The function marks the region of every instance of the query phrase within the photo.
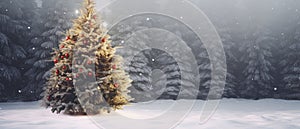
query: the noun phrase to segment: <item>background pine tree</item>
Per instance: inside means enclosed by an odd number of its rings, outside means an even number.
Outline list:
[[[30,67],[25,74],[28,80],[26,87],[22,88],[26,95],[26,98],[31,99],[37,100],[41,98],[40,95],[42,91],[43,87],[45,87],[46,80],[50,77],[50,70],[54,65],[50,57],[53,50],[58,48],[58,44],[60,40],[65,38],[65,30],[69,29],[72,25],[72,21],[75,17],[77,8],[79,3],[73,0],[66,1],[50,0],[43,0],[41,6],[38,10],[40,13],[33,18],[38,19],[34,23],[34,34],[29,46],[28,51],[28,57],[26,62]],[[65,5],[66,2],[70,4]]]
[[[271,63],[272,56],[271,49],[271,44],[274,40],[269,34],[269,32],[265,30],[261,31],[256,30],[256,31],[252,33],[248,33],[244,38],[245,41],[243,45],[241,46],[240,51],[244,53],[245,54],[241,57],[241,61],[245,63],[245,66],[243,72],[244,76],[244,80],[242,83],[240,88],[242,96],[246,98],[253,98],[257,99],[258,98],[271,97],[272,95],[274,78],[272,75],[272,73],[274,69],[273,65]],[[265,36],[260,36],[263,35]]]
[[[238,97],[238,88],[237,90],[238,84],[238,80],[237,76],[238,76],[236,71],[238,71],[238,64],[237,66],[238,61],[235,50],[237,49],[237,46],[231,35],[232,29],[228,28],[223,28],[218,30],[219,34],[221,37],[224,49],[226,55],[227,71],[226,78],[226,82],[224,90],[223,97]]]
[[[31,28],[32,20],[29,14],[35,15],[34,14],[35,5],[33,0],[12,0],[8,1],[0,1],[0,23],[1,25],[0,32],[0,88],[1,90],[0,95],[2,99],[16,97],[15,99],[19,99],[22,92],[23,83],[27,80],[23,80],[22,76],[26,66],[22,63],[26,57],[26,46],[27,46],[26,42],[30,39],[31,35]]]
[[[286,35],[288,36],[284,36],[285,46],[283,50],[285,54],[282,55],[283,58],[280,62],[281,69],[280,73],[284,76],[280,79],[283,80],[283,84],[280,88],[286,92],[286,95],[284,95],[285,98],[290,99],[299,99],[300,97],[300,59],[299,61],[300,53],[300,29],[299,25],[300,23],[298,21],[298,26],[294,26],[296,27]]]
[[[142,101],[146,101],[158,99],[173,99],[196,98],[198,91],[193,81],[196,80],[193,72],[190,67],[191,63],[189,60],[190,58],[185,55],[185,51],[180,50],[183,44],[180,40],[174,37],[184,37],[186,42],[192,49],[194,44],[198,48],[197,44],[202,41],[194,41],[195,35],[186,27],[171,18],[161,16],[153,14],[148,14],[141,16],[135,16],[120,23],[112,28],[109,33],[115,34],[117,35],[112,35],[113,44],[124,44],[125,48],[122,48],[117,52],[123,55],[128,62],[126,70],[130,73],[133,81],[133,87],[131,87],[131,94],[137,102]],[[171,33],[155,32],[148,31],[142,32],[138,32],[141,30],[153,29],[154,28],[163,28],[169,31]],[[160,48],[162,49],[151,48],[152,45],[158,42],[168,47]],[[179,70],[179,64],[185,67]],[[175,22],[172,25],[166,24],[171,22]],[[180,76],[183,71],[185,76]],[[171,51],[172,55],[166,51]],[[134,55],[133,59],[130,57]],[[153,75],[153,71],[155,71]]]

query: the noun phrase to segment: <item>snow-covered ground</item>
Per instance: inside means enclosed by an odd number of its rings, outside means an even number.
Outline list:
[[[194,108],[190,110],[186,110],[182,108],[176,108],[172,110],[172,106],[180,107],[182,106],[191,104],[192,100],[168,101],[157,101],[150,103],[140,103],[127,106],[124,110],[115,112],[114,113],[89,117],[87,116],[69,116],[61,114],[52,114],[49,110],[39,106],[39,102],[30,102],[4,103],[0,103],[0,129],[97,129],[103,127],[106,129],[152,129],[155,127],[160,129],[164,129],[169,125],[175,126],[175,129],[216,129],[220,128],[241,129],[252,129],[256,128],[265,129],[300,129],[300,101],[291,101],[267,99],[255,101],[256,100],[232,99],[222,99],[214,115],[205,124],[199,124],[201,111],[204,101],[196,101]],[[182,117],[184,113],[188,113],[187,117]]]

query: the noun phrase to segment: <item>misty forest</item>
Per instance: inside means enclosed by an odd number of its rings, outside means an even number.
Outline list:
[[[192,0],[192,2],[206,14],[213,24],[222,40],[226,55],[227,73],[224,92],[220,89],[216,94],[221,94],[225,98],[235,98],[258,99],[268,98],[283,99],[300,99],[300,1],[296,0],[225,0]],[[113,45],[121,45],[127,42],[139,42],[139,45],[147,45],[153,42],[160,42],[164,44],[174,44],[176,51],[172,52],[181,57],[181,62],[176,61],[172,56],[162,50],[156,49],[138,50],[139,54],[135,55],[126,69],[133,81],[130,95],[137,101],[147,101],[155,99],[191,99],[195,97],[199,99],[207,99],[209,88],[214,86],[217,82],[212,81],[210,61],[207,51],[200,39],[196,37],[192,30],[183,24],[167,17],[153,14],[137,15],[110,28],[109,33],[112,37]],[[36,101],[42,98],[45,85],[50,75],[49,70],[55,65],[51,59],[54,48],[58,48],[59,42],[65,38],[65,31],[72,26],[73,21],[77,16],[82,0],[0,0],[0,101]],[[195,56],[198,65],[196,69],[201,76],[195,76],[192,70],[183,70],[177,66],[181,65],[189,68],[188,56],[184,55],[178,44],[179,41],[173,38],[167,33],[146,33],[138,39],[132,39],[133,32],[142,29],[155,27],[164,29],[172,32],[188,45]],[[125,58],[134,52],[120,49],[119,53]],[[199,86],[196,86],[195,80],[200,80]],[[180,76],[183,71],[188,76]],[[108,14],[114,16],[112,12]],[[175,24],[167,24],[171,22]]]

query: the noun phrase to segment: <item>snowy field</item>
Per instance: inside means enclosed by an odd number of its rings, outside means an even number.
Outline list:
[[[199,119],[204,101],[197,101],[193,108],[185,118],[183,118],[181,122],[176,124],[176,115],[186,111],[179,111],[180,107],[177,111],[170,111],[171,114],[167,115],[169,117],[164,117],[165,120],[157,119],[164,111],[169,110],[170,105],[173,105],[177,103],[189,103],[193,102],[189,100],[171,101],[158,101],[150,103],[140,103],[127,106],[124,110],[100,116],[95,116],[91,117],[85,116],[69,116],[61,114],[59,115],[50,113],[50,111],[39,106],[39,102],[30,102],[4,103],[0,103],[0,129],[99,129],[101,126],[107,129],[124,129],[128,128],[133,129],[153,129],[152,124],[161,129],[164,127],[166,122],[173,122],[173,126],[176,126],[175,129],[216,129],[220,128],[229,129],[252,129],[256,128],[263,129],[300,129],[300,101],[291,101],[267,99],[255,101],[256,100],[232,99],[223,99],[217,109],[214,115],[205,124],[199,124]],[[127,122],[124,118],[136,121],[134,124]]]

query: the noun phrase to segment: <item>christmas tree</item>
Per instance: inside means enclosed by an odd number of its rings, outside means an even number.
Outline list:
[[[94,7],[95,3],[90,0],[85,0],[84,6],[84,10],[81,10],[81,15],[74,23],[73,28],[68,31],[66,40],[62,41],[60,44],[60,49],[55,52],[54,60],[55,66],[52,71],[52,75],[49,81],[45,97],[45,103],[47,107],[52,107],[52,111],[58,113],[64,110],[65,113],[77,115],[78,114],[97,114],[102,112],[100,111],[107,111],[109,112],[113,109],[121,109],[123,105],[127,104],[131,98],[127,95],[129,91],[128,88],[131,84],[129,77],[122,68],[122,57],[115,55],[116,47],[111,46],[110,36],[106,34],[106,31],[101,22],[98,18]]]

